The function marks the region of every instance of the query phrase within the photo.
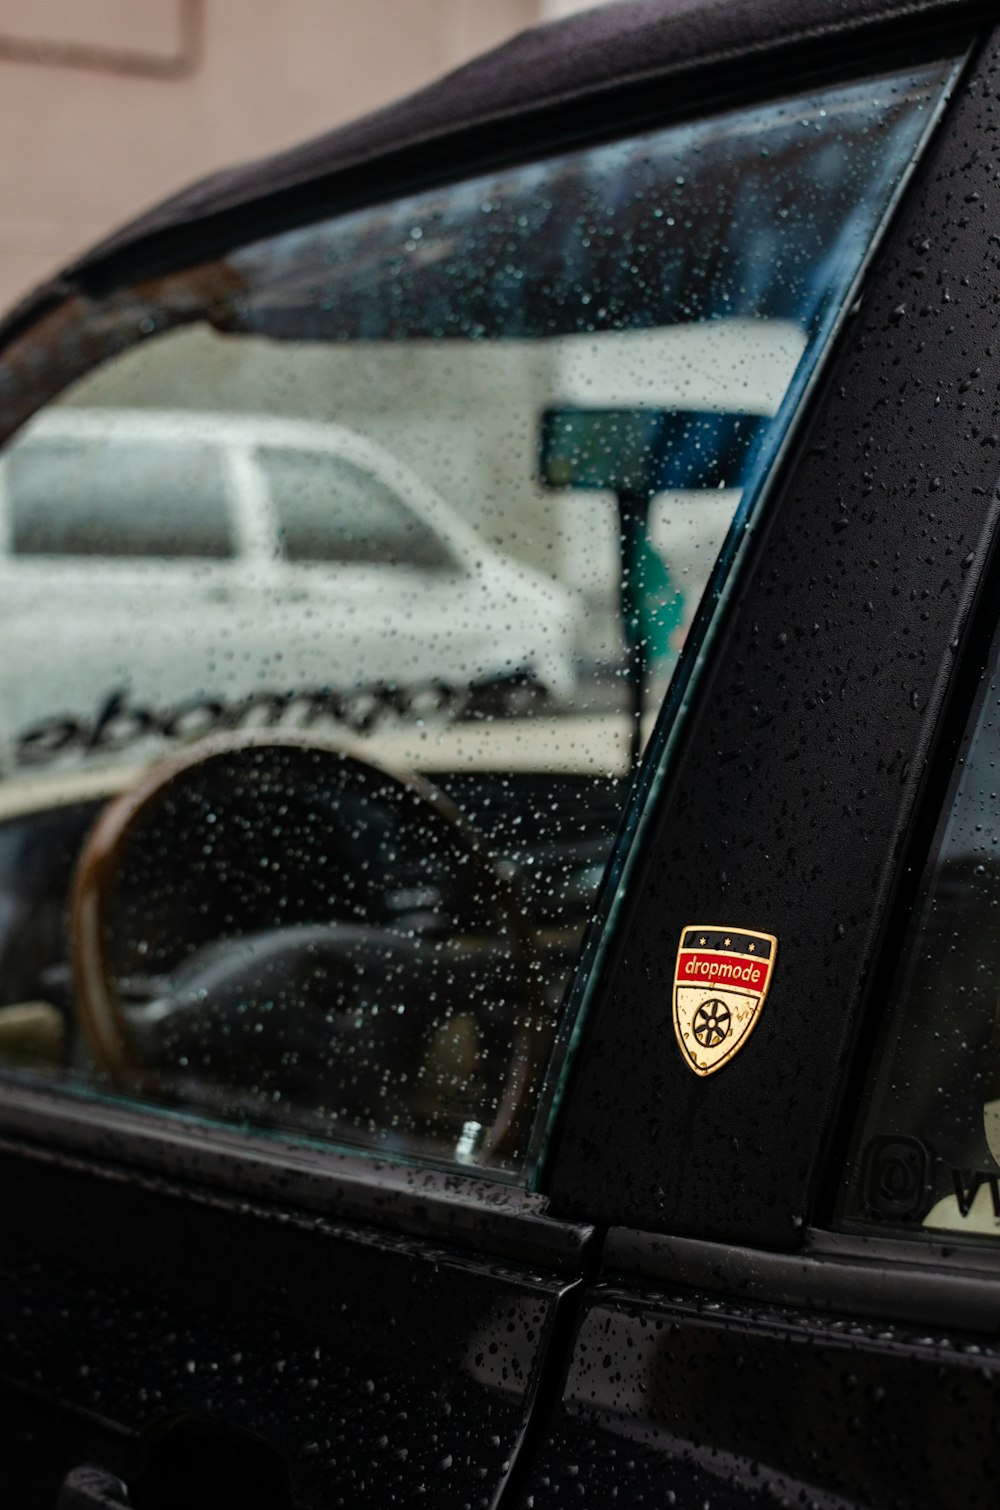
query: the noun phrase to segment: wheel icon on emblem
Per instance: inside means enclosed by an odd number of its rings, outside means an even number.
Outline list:
[[[692,1028],[696,1039],[704,1048],[713,1048],[719,1045],[731,1032],[731,1013],[729,1007],[720,999],[711,999],[700,1006],[694,1016]]]

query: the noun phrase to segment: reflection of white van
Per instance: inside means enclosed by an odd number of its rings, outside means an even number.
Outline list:
[[[528,678],[556,697],[570,691],[577,613],[565,589],[489,547],[432,490],[375,444],[339,426],[263,417],[68,407],[44,414],[0,458],[0,621],[10,678],[0,669],[0,726],[33,762],[80,745],[103,719],[103,744],[143,731],[195,735],[214,723],[258,717],[293,694],[313,717],[345,709],[344,698],[382,697],[383,712],[456,711],[472,689]],[[353,718],[356,725],[380,714],[376,706]]]

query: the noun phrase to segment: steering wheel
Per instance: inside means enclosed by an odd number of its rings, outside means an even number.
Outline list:
[[[547,1039],[533,940],[515,893],[479,835],[449,799],[414,772],[390,769],[345,746],[300,734],[268,731],[213,737],[160,761],[103,809],[79,856],[70,896],[70,957],[78,1024],[91,1055],[116,1087],[239,1115],[251,1114],[287,1126],[369,1142],[391,1122],[421,1145],[475,1133],[476,1161],[509,1162],[523,1151]],[[483,1066],[495,1083],[482,1094]]]

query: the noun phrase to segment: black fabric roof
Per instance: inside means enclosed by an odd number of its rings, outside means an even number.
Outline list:
[[[211,175],[150,210],[93,248],[11,314],[0,338],[74,285],[87,285],[111,271],[124,278],[133,259],[139,272],[152,247],[170,243],[181,229],[189,233],[231,217],[252,204],[321,185],[335,194],[338,180],[368,169],[375,171],[401,153],[463,139],[464,135],[573,102],[595,101],[608,91],[745,59],[749,62],[778,47],[847,37],[862,30],[896,24],[903,30],[924,22],[996,14],[996,0],[625,0],[532,29],[413,95],[339,129],[276,155]]]

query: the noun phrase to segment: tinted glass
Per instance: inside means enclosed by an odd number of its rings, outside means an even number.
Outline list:
[[[842,1207],[843,1218],[932,1236],[943,1233],[1000,1237],[1000,676],[1000,642],[993,650],[993,667],[965,737],[903,951],[895,985],[886,1039],[878,1055]]]
[[[451,562],[445,543],[372,471],[332,453],[263,449],[257,453],[266,478],[277,525],[280,549],[288,561],[407,566],[426,569],[445,568]]]
[[[7,505],[11,552],[25,556],[62,556],[224,558],[232,553],[233,545],[220,453],[217,448],[144,439],[119,439],[110,434],[105,437],[26,442],[11,449],[6,466]]]
[[[179,1110],[520,1177],[557,1100],[558,1065],[578,1018],[572,983],[587,929],[601,942],[604,875],[621,878],[642,804],[627,802],[654,725],[653,758],[659,760],[775,458],[892,199],[929,128],[952,70],[934,66],[590,147],[269,236],[80,312],[84,333],[63,313],[49,340],[34,331],[31,369],[77,380],[48,423],[167,424],[244,439],[233,471],[248,538],[241,583],[158,614],[150,600],[97,615],[68,597],[24,607],[1,701],[13,771],[0,828],[0,882],[10,902],[0,929],[0,979],[11,1026],[6,1049],[73,1083]],[[102,344],[107,360],[85,375],[79,362]],[[276,559],[275,510],[287,560]]]

